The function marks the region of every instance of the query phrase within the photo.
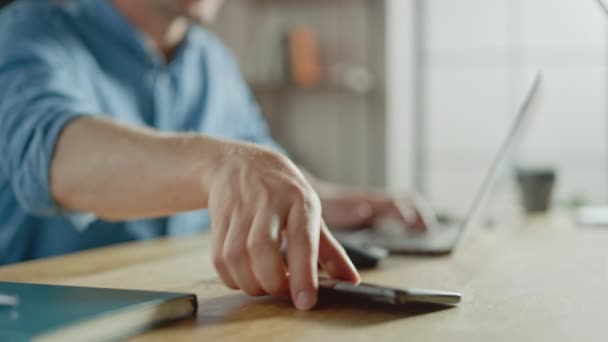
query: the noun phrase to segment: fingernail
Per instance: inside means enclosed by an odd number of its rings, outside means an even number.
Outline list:
[[[296,299],[296,303],[295,301],[296,307],[300,310],[309,310],[313,308],[316,304],[316,299],[317,301],[316,295],[314,292],[306,291],[301,291],[297,294]]]

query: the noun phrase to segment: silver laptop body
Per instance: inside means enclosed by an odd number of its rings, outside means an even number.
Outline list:
[[[532,108],[536,101],[542,79],[542,74],[537,72],[521,104],[518,108],[518,113],[505,139],[495,157],[484,180],[472,200],[471,206],[461,222],[446,224],[439,224],[429,228],[427,232],[419,232],[409,231],[400,225],[389,225],[377,228],[368,228],[352,232],[339,232],[335,235],[339,240],[361,246],[377,246],[385,248],[392,253],[402,254],[441,255],[451,253],[456,246],[489,192],[501,166],[507,159],[519,139],[519,135],[532,112]]]

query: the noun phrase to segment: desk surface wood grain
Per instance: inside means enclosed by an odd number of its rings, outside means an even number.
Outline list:
[[[455,308],[431,312],[412,311],[397,312],[332,303],[324,305],[312,312],[297,312],[286,300],[271,298],[253,298],[225,288],[214,273],[209,256],[209,240],[207,234],[182,240],[169,239],[129,244],[0,268],[0,279],[7,281],[195,292],[199,299],[198,319],[180,323],[133,338],[132,341],[207,341],[244,339],[265,341],[318,340],[325,338],[334,340],[482,341],[513,340],[538,341],[608,341],[608,294],[608,229],[577,228],[566,215],[551,215],[543,218],[527,219],[502,227],[472,229],[452,256],[436,258],[408,257],[392,257],[376,269],[362,273],[364,281],[400,287],[434,288],[463,292],[463,303]]]

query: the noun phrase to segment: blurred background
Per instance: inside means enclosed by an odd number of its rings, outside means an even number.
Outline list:
[[[551,168],[558,174],[553,202],[560,207],[586,204],[606,204],[608,200],[608,102],[608,17],[594,0],[229,0],[214,28],[235,52],[276,138],[287,148],[294,159],[322,177],[348,184],[385,187],[395,191],[415,189],[425,194],[440,209],[461,213],[465,210],[505,134],[535,69],[542,69],[544,74],[542,98],[519,149],[511,159],[510,166]],[[515,183],[506,171],[496,189],[514,190]]]

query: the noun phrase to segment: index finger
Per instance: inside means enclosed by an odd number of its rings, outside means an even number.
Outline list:
[[[288,267],[290,275],[289,280],[292,299],[297,308],[301,310],[308,310],[316,306],[317,298],[318,280],[317,276],[319,241],[321,214],[320,209],[315,205],[308,203],[297,203],[289,212],[287,220],[287,251]]]
[[[331,233],[324,222],[322,222],[319,246],[319,260],[322,267],[332,278],[344,280],[358,284],[361,280],[360,275],[342,247]]]

